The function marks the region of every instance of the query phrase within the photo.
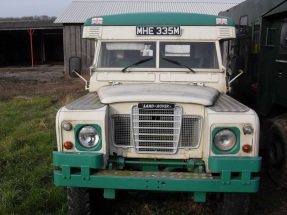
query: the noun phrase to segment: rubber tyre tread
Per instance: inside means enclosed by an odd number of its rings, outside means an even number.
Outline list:
[[[281,187],[286,188],[287,188],[287,119],[284,119],[280,118],[282,119],[277,119],[271,127],[270,132],[270,139],[268,140],[267,147],[267,159],[268,171],[270,176],[275,183]],[[283,150],[283,162],[281,166],[279,168],[274,166],[271,162],[269,153],[270,149],[270,145],[273,141],[274,135],[276,135],[281,139]]]
[[[250,197],[249,194],[243,193],[225,193],[223,199],[224,202],[223,203],[222,215],[247,215],[250,201]]]
[[[69,187],[67,189],[68,213],[70,215],[91,215],[90,198],[90,189],[85,188]]]
[[[213,212],[214,215],[247,215],[248,213],[249,206],[250,200],[250,194],[246,193],[225,193],[221,194],[222,197],[219,203],[217,200],[216,208]]]

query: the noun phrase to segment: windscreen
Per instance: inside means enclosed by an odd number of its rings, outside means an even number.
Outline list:
[[[174,68],[179,66],[173,62],[181,63],[180,64],[194,69],[198,68],[215,69],[219,68],[217,54],[215,44],[214,42],[160,42],[160,68]]]
[[[194,69],[217,69],[219,68],[215,42],[150,42],[148,41],[144,42],[101,42],[100,54],[98,60],[98,67],[107,68],[123,68],[131,66],[135,68],[181,68],[186,67]],[[156,53],[158,49],[160,53]]]
[[[99,67],[127,67],[140,61],[147,59],[147,61],[139,64],[138,63],[137,67],[142,68],[156,68],[156,42],[102,42],[99,59]]]

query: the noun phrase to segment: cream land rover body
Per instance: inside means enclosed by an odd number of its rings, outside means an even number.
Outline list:
[[[54,152],[54,165],[59,166],[69,166],[65,179],[64,171],[55,171],[55,184],[65,186],[104,188],[107,197],[117,189],[139,189],[126,184],[124,188],[119,185],[100,185],[99,173],[107,168],[111,171],[122,170],[126,174],[135,170],[145,170],[145,164],[154,172],[170,170],[173,162],[188,163],[184,171],[201,173],[200,180],[210,179],[208,183],[215,180],[230,186],[225,188],[206,188],[203,182],[202,188],[186,188],[186,191],[209,192],[257,192],[259,179],[253,176],[252,172],[259,172],[261,160],[258,156],[259,128],[258,117],[254,111],[226,95],[227,88],[226,69],[222,62],[222,41],[236,37],[233,20],[225,17],[190,14],[164,13],[128,14],[93,17],[87,20],[84,26],[83,37],[97,41],[94,62],[90,69],[89,94],[67,105],[59,110],[56,121],[58,152]],[[89,168],[87,180],[75,179],[72,173],[73,167],[81,169],[86,156],[96,155],[102,155],[102,164]],[[105,175],[105,181],[115,176],[120,177],[127,176],[117,172]],[[239,185],[232,182],[234,176],[239,177]],[[177,190],[165,184],[164,190]],[[145,186],[148,190],[161,189]],[[73,163],[68,156],[76,158]],[[82,169],[80,174],[85,175],[86,171]],[[195,200],[202,201],[197,194]],[[88,126],[88,131],[81,130]],[[187,166],[191,160],[193,165]],[[129,181],[134,177],[129,175]]]

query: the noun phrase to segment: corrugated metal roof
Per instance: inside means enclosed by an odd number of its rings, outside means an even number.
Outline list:
[[[71,3],[61,15],[56,19],[55,23],[84,23],[86,19],[95,16],[129,13],[150,12],[182,12],[193,13],[206,14],[217,15],[220,11],[224,11],[238,4],[239,3],[231,3],[209,2],[193,2],[186,0],[160,0],[156,1],[152,0],[147,0],[143,1],[139,0],[126,0],[122,1],[116,0],[107,0],[103,1],[99,0],[75,0],[71,2]]]
[[[0,30],[17,30],[36,29],[59,29],[63,28],[63,25],[59,23],[60,24],[56,24],[52,22],[54,21],[0,21]]]

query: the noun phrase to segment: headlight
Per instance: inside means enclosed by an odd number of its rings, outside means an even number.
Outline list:
[[[236,136],[234,132],[228,129],[222,129],[215,134],[214,139],[214,143],[217,149],[224,151],[227,151],[231,149],[235,146],[236,142]]]
[[[100,137],[99,136],[98,132],[95,127],[89,126],[85,126],[79,130],[78,137],[79,143],[83,146],[87,148],[92,148],[96,146],[99,142]]]

